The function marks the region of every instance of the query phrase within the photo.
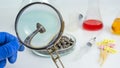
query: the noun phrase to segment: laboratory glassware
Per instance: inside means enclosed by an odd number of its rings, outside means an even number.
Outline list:
[[[77,10],[73,10],[75,11],[72,11],[68,13],[68,19],[67,24],[66,28],[67,26],[67,31],[72,32],[73,32],[79,29],[79,21],[80,23],[83,17],[82,13],[81,15],[80,12]]]
[[[88,0],[88,7],[87,14],[84,21],[83,20],[83,25],[82,25],[84,29],[92,31],[96,31],[102,29],[103,27],[103,22],[102,22],[99,8],[99,0]]]
[[[61,37],[57,44],[55,46],[59,55],[62,56],[69,54],[75,49],[76,40],[74,36],[69,34],[64,33]],[[40,56],[49,57],[49,52],[48,54],[47,50],[33,50],[34,53]]]
[[[77,52],[74,59],[77,60],[78,60],[79,57],[80,59],[87,53],[88,53],[95,44],[96,40],[96,37],[94,37],[90,39],[84,46],[80,47],[79,52],[78,50],[78,54]],[[76,55],[77,55],[77,56],[76,57]]]
[[[114,20],[111,27],[112,31],[113,34],[120,35],[120,11],[117,16]]]

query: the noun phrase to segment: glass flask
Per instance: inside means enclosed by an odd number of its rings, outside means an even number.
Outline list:
[[[112,31],[113,34],[120,35],[120,12],[114,20],[111,27]]]
[[[93,31],[99,30],[103,28],[103,24],[101,19],[99,7],[99,0],[88,0],[88,7],[87,14],[84,21],[83,20],[83,25],[82,25],[84,29],[88,30]]]

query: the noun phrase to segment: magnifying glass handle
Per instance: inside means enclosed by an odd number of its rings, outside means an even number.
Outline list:
[[[60,57],[55,46],[52,47],[47,49],[47,50],[51,57],[57,68],[65,68],[61,60],[60,61]]]

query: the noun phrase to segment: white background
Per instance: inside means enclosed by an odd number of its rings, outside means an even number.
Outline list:
[[[111,31],[111,26],[113,21],[116,17],[119,11],[120,7],[120,0],[100,0],[100,10],[102,19],[104,26],[102,30],[97,32],[91,32],[83,30],[81,26],[82,23],[83,22],[77,19],[78,15],[78,13],[82,13],[84,17],[87,9],[88,4],[86,3],[89,1],[85,0],[49,0],[50,4],[51,4],[57,8],[61,13],[65,22],[65,33],[69,33],[73,35],[76,39],[76,47],[74,51],[70,54],[62,57],[61,58],[65,66],[65,68],[100,68],[99,61],[98,63],[99,53],[99,49],[97,49],[96,45],[92,47],[92,49],[87,53],[82,56],[82,58],[79,58],[79,48],[84,45],[88,40],[94,36],[98,37],[97,38],[97,41],[103,40],[105,38],[114,39],[116,42],[116,47],[119,51],[120,47],[120,43],[119,45],[120,37],[112,34]],[[19,8],[21,4],[22,0],[0,0],[0,31],[5,31],[15,35],[14,24],[15,18],[17,14],[20,9]],[[34,55],[27,47],[24,52],[19,52],[18,54],[18,58],[16,62],[17,63],[11,64],[7,63],[6,68],[56,68],[54,64],[50,58],[46,58]],[[118,52],[117,54],[109,55],[107,59],[102,68],[120,68],[120,53]],[[73,25],[72,27],[77,26],[73,24],[73,23],[78,24],[79,22],[79,24],[78,28],[73,29],[72,31],[67,29],[68,27],[70,22],[72,22]]]

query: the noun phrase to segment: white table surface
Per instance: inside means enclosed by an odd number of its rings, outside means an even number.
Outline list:
[[[87,9],[87,0],[49,0],[51,4],[57,8],[61,13],[65,22],[65,33],[69,33],[73,35],[76,39],[76,47],[74,51],[68,55],[61,57],[61,59],[63,62],[65,66],[65,68],[100,68],[100,65],[98,61],[99,55],[99,50],[96,46],[96,45],[92,47],[92,49],[87,53],[82,56],[82,58],[80,58],[79,53],[80,50],[79,50],[81,46],[85,45],[85,44],[88,40],[94,36],[97,36],[97,41],[103,40],[105,38],[113,39],[116,40],[116,47],[119,52],[120,46],[120,43],[119,45],[120,40],[119,36],[113,35],[110,30],[111,29],[111,25],[113,21],[118,13],[120,8],[120,0],[100,0],[100,10],[102,19],[104,26],[102,30],[97,32],[92,32],[86,31],[81,28],[82,20],[80,23],[80,21],[78,22],[76,19],[74,15],[77,13],[82,13],[84,17]],[[15,35],[14,24],[15,18],[19,10],[19,6],[21,5],[21,1],[19,0],[0,0],[0,31],[5,31]],[[30,49],[26,48],[24,52],[19,52],[18,54],[18,58],[16,62],[16,63],[13,64],[7,63],[6,68],[56,68],[54,64],[50,58],[46,58],[34,55],[31,51]],[[102,68],[120,68],[120,53],[118,52],[119,53],[115,54],[109,55],[107,59]],[[76,21],[73,21],[73,23],[78,23],[80,24],[78,28],[74,31],[71,31],[67,29],[68,25],[68,22],[72,21],[73,18],[73,20],[76,20]],[[72,14],[74,16],[71,18]]]

